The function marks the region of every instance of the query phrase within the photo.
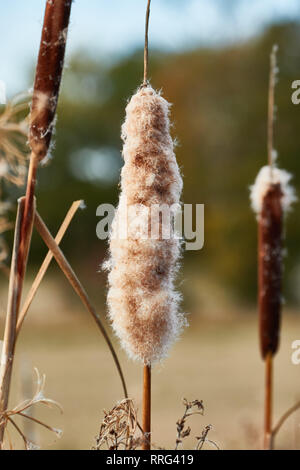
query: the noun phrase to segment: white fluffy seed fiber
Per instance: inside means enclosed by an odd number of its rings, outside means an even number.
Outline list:
[[[131,99],[126,108],[126,118],[122,128],[124,166],[121,173],[121,191],[119,203],[112,226],[110,241],[110,260],[104,265],[109,271],[108,309],[113,328],[123,346],[131,358],[139,360],[146,364],[154,363],[165,357],[171,344],[178,336],[185,322],[184,316],[179,311],[180,295],[174,290],[174,279],[177,269],[177,263],[180,253],[180,240],[174,238],[164,239],[161,235],[156,239],[150,238],[148,230],[149,214],[146,209],[155,204],[165,204],[169,206],[179,203],[182,189],[182,181],[173,149],[174,145],[170,135],[169,108],[168,102],[149,86],[141,87]],[[127,217],[128,234],[127,238],[121,236],[117,229]],[[133,205],[140,207],[135,214],[125,210]]]
[[[270,166],[263,166],[260,170],[256,178],[254,185],[250,187],[250,192],[251,206],[255,213],[259,215],[262,209],[263,200],[268,190],[272,184],[280,184],[281,189],[282,193],[282,208],[284,212],[288,212],[290,210],[292,203],[297,200],[294,189],[290,183],[292,176],[291,174],[284,170],[276,168],[275,166],[270,169]]]

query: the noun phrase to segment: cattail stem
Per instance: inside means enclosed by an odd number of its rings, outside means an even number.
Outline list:
[[[53,128],[63,66],[68,26],[72,1],[68,0],[46,1],[45,14],[35,79],[32,103],[29,137],[29,143],[32,151],[28,173],[26,195],[20,202],[15,231],[14,251],[12,260],[6,321],[4,336],[4,345],[1,360],[0,387],[0,413],[7,410],[16,338],[16,328],[31,238],[35,209],[35,197],[36,175],[39,162],[46,157],[48,152]],[[4,419],[0,429],[0,448],[3,449],[3,440],[6,423]]]
[[[269,189],[264,198],[258,226],[259,232],[259,247],[258,252],[259,258],[258,263],[259,271],[258,275],[259,283],[259,304],[260,326],[260,344],[262,356],[265,362],[265,406],[264,439],[264,449],[272,449],[272,392],[273,387],[272,378],[273,356],[277,351],[279,343],[281,308],[281,288],[282,266],[282,207],[281,202],[282,192],[279,184],[271,184]]]
[[[144,436],[143,444],[142,446],[142,450],[151,450],[151,365],[144,365],[143,370],[143,396],[142,421],[142,425]]]
[[[24,225],[25,206],[26,198],[21,198],[18,202],[18,209],[16,222],[14,243],[10,274],[8,302],[5,329],[0,371],[0,415],[7,410],[8,403],[14,354],[16,335],[16,326],[23,284],[28,251],[28,247],[30,242],[33,224],[33,216],[28,223],[27,239],[23,246],[21,251],[22,237],[22,229]],[[2,451],[5,426],[6,422],[3,419],[0,428],[0,448]],[[27,257],[20,259],[20,253]],[[34,212],[34,205],[32,215]]]
[[[149,26],[150,8],[151,0],[148,0],[146,13],[145,28],[145,34],[144,53],[144,76],[143,85],[145,86],[147,85],[148,75],[148,34]]]
[[[273,357],[271,352],[266,355],[265,361],[265,401],[264,436],[264,450],[272,450],[272,420],[273,398]]]
[[[268,163],[270,167],[270,171],[272,172],[273,164],[273,145],[274,123],[274,99],[276,79],[277,68],[276,59],[277,46],[274,44],[270,57],[270,73],[269,77],[268,100],[268,116],[267,143],[268,159]]]

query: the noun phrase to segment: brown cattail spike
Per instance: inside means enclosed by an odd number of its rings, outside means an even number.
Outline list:
[[[275,354],[278,349],[281,313],[281,292],[282,270],[282,237],[283,215],[282,204],[281,200],[283,195],[280,184],[271,184],[263,199],[261,212],[259,217],[258,230],[258,275],[259,309],[260,345],[262,357],[265,358],[268,353]]]
[[[31,112],[31,123],[29,135],[29,140],[30,146],[34,154],[41,160],[46,156],[49,148],[53,127],[64,61],[65,50],[72,0],[47,0],[37,67],[36,72]]]

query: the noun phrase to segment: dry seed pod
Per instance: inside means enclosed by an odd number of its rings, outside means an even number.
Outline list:
[[[257,214],[258,224],[258,294],[259,314],[260,344],[261,354],[264,359],[270,352],[273,356],[277,351],[279,344],[282,296],[281,291],[283,262],[282,258],[283,238],[283,217],[285,212],[289,209],[291,204],[295,199],[293,188],[288,184],[292,176],[283,170],[267,166],[262,168],[258,175],[255,183],[251,190],[251,194],[252,206]]]
[[[41,160],[47,155],[52,134],[64,61],[65,50],[72,0],[47,0],[43,27],[38,60],[35,79],[31,113],[31,120],[29,136],[29,140],[30,146],[34,154]]]
[[[113,223],[110,244],[110,260],[105,264],[109,271],[109,285],[108,300],[109,312],[113,327],[123,346],[131,357],[147,364],[153,363],[165,356],[171,343],[176,339],[184,322],[183,316],[178,313],[179,295],[174,289],[173,282],[180,250],[180,241],[174,237],[165,239],[160,235],[155,239],[149,235],[149,209],[156,204],[169,206],[179,203],[182,186],[182,182],[173,149],[173,143],[169,130],[169,104],[149,86],[141,87],[131,99],[126,109],[126,119],[122,128],[124,166],[121,173],[121,190],[120,199]],[[123,237],[119,231],[126,218],[128,228],[127,237]],[[162,230],[166,229],[166,222],[159,221],[159,225]],[[130,210],[134,205],[136,209],[134,215]]]

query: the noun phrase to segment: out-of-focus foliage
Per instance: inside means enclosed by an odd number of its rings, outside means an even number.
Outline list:
[[[275,146],[279,153],[279,164],[295,175],[294,184],[299,190],[300,172],[300,141],[299,137],[300,107],[291,103],[292,81],[300,78],[299,25],[288,24],[273,27],[261,37],[246,43],[218,50],[198,49],[184,53],[167,55],[157,51],[151,51],[150,58],[151,84],[158,89],[162,88],[165,97],[172,103],[173,135],[178,138],[177,158],[184,176],[184,203],[205,203],[205,246],[200,252],[186,252],[184,258],[185,270],[203,275],[246,300],[255,299],[256,283],[256,222],[249,205],[249,185],[253,182],[260,167],[266,163],[266,131],[269,54],[273,43],[279,44],[279,82],[276,88],[277,118],[275,133]],[[81,53],[73,57],[66,70],[59,105],[55,148],[52,152],[55,158],[49,165],[39,171],[38,208],[54,232],[71,202],[81,197],[86,201],[87,209],[76,217],[62,245],[73,263],[92,279],[105,254],[106,244],[96,238],[96,208],[102,202],[117,202],[119,170],[122,165],[120,131],[127,100],[139,85],[142,75],[142,50],[116,64],[108,66]],[[300,254],[299,249],[300,221],[297,205],[287,222],[286,295],[296,301],[297,278],[300,274]],[[31,254],[36,262],[42,255],[38,242]]]

